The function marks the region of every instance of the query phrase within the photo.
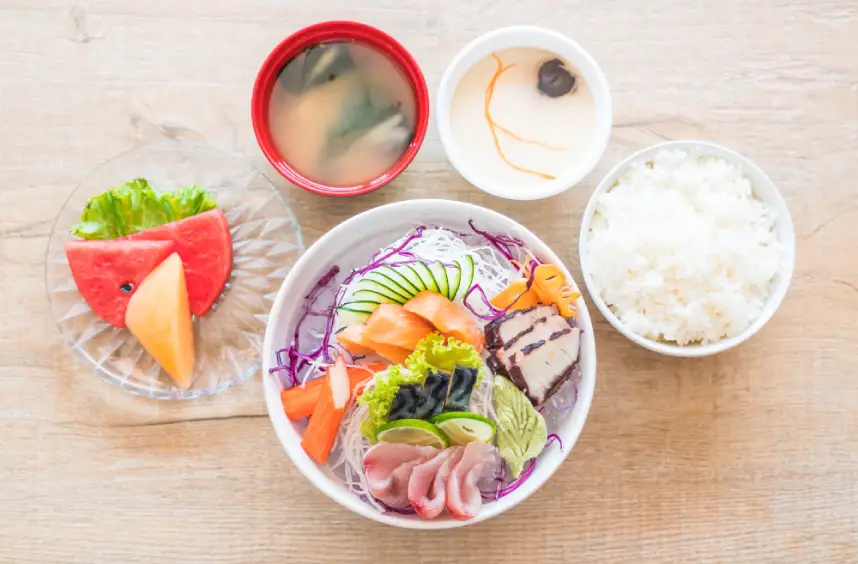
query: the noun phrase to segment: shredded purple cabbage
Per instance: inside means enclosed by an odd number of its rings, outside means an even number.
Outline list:
[[[563,450],[563,445],[562,440],[559,435],[555,434],[556,433],[552,433],[548,435],[548,439],[546,443],[546,448],[556,441],[558,444],[561,451]]]
[[[292,341],[287,347],[276,352],[277,366],[273,367],[268,371],[272,373],[283,371],[289,376],[289,382],[283,382],[288,387],[299,386],[298,374],[304,366],[309,366],[323,354],[325,360],[329,362],[333,361],[329,353],[331,332],[333,327],[334,309],[330,308],[322,312],[313,311],[313,307],[323,292],[334,279],[340,270],[335,264],[316,284],[305,297],[304,307],[295,328]],[[309,353],[300,353],[300,331],[307,317],[327,316],[326,330],[321,343],[318,348]]]

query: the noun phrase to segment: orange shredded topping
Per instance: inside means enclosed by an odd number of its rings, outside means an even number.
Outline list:
[[[497,82],[502,74],[516,65],[514,64],[504,66],[499,56],[493,53],[492,56],[498,64],[497,69],[494,74],[486,89],[485,96],[485,104],[484,108],[486,120],[489,126],[496,149],[499,155],[506,164],[512,168],[522,172],[534,175],[550,180],[557,179],[554,175],[526,168],[511,162],[504,153],[500,144],[498,133],[499,131],[513,138],[520,142],[537,145],[549,150],[562,151],[568,150],[566,148],[558,147],[540,141],[525,138],[500,125],[492,118],[490,110],[491,102]]]

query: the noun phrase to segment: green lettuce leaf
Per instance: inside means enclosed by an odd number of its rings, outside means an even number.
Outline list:
[[[420,341],[414,351],[405,361],[406,367],[413,373],[421,375],[421,383],[428,374],[430,368],[447,372],[453,372],[457,364],[468,367],[479,369],[478,378],[475,386],[479,386],[485,370],[485,365],[477,350],[471,345],[452,338],[447,338],[445,344],[445,337],[437,332],[429,335]]]
[[[90,199],[83,212],[79,223],[70,230],[72,234],[88,240],[105,240],[118,238],[150,228],[166,224],[199,214],[217,207],[216,203],[206,191],[195,185],[184,187],[172,192],[157,192],[151,188],[145,179],[138,178],[118,188],[112,189]]]
[[[498,421],[497,444],[499,452],[510,468],[515,479],[519,477],[527,461],[538,456],[547,444],[547,427],[543,416],[536,410],[523,392],[509,380],[497,375],[494,379],[494,397]]]

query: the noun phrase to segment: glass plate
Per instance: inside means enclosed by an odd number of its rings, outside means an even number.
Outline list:
[[[284,278],[304,249],[300,228],[290,206],[263,174],[241,158],[210,147],[184,142],[167,142],[131,150],[103,164],[82,181],[64,205],[52,229],[46,256],[46,285],[49,301],[62,337],[83,362],[102,377],[133,394],[158,399],[189,399],[217,393],[252,376],[260,369],[264,330],[274,298]],[[228,218],[234,249],[233,269],[223,293],[207,315],[195,319],[196,373],[189,389],[180,389],[127,330],[114,327],[94,315],[76,288],[64,251],[64,243],[76,239],[68,231],[78,221],[85,204],[93,196],[138,177],[146,178],[156,190],[171,190],[189,184],[197,184],[210,192]]]

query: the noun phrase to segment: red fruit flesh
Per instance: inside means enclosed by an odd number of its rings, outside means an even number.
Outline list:
[[[128,304],[134,292],[149,274],[174,251],[174,243],[170,241],[131,241],[114,240],[110,241],[75,241],[66,243],[65,250],[75,283],[95,315],[117,327],[125,328],[125,315]]]
[[[221,294],[231,272],[233,259],[232,241],[226,216],[219,210],[213,210],[169,224],[150,229],[127,236],[126,240],[171,241],[175,244],[174,250],[179,254],[184,266],[190,309],[193,314],[199,317],[205,315]]]

